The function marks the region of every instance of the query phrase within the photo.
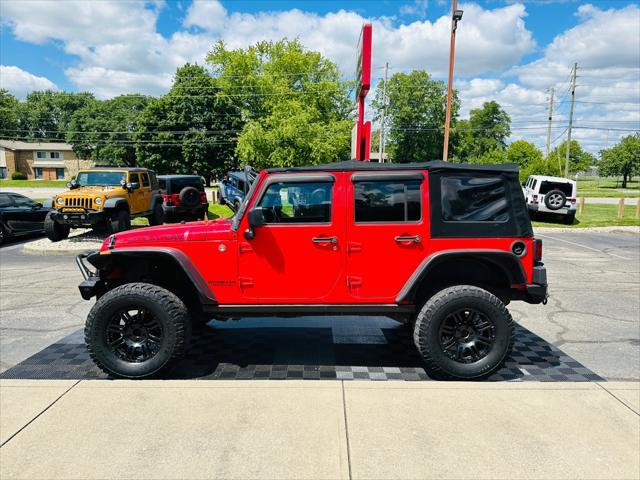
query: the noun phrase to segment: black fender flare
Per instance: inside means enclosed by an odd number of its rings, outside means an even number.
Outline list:
[[[129,205],[127,199],[119,197],[116,198],[109,198],[105,201],[103,209],[119,209],[124,207],[129,212]]]
[[[476,259],[488,263],[497,267],[505,274],[509,281],[510,285],[526,285],[526,274],[522,265],[518,257],[509,251],[484,249],[470,250],[466,249],[464,250],[445,250],[433,253],[423,260],[403,286],[396,298],[396,303],[412,301],[415,293],[422,280],[437,266],[446,261],[462,259]]]
[[[145,258],[152,262],[154,258],[160,257],[174,263],[176,267],[181,269],[192,284],[197,293],[201,303],[205,305],[217,305],[218,303],[213,293],[207,283],[198,270],[185,253],[178,249],[167,247],[143,247],[139,248],[115,249],[106,254],[97,252],[91,254],[87,257],[87,261],[99,270],[104,268],[116,259],[141,258]]]
[[[53,209],[54,207],[54,203],[53,199],[47,199],[41,203],[43,203],[43,208],[48,208]]]
[[[151,210],[153,210],[158,202],[161,206],[163,204],[164,200],[161,194],[153,194],[151,205]]]

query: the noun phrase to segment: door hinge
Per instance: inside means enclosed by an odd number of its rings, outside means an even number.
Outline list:
[[[363,247],[362,243],[356,242],[348,242],[347,247],[347,251],[349,254],[352,253],[361,252]]]
[[[347,283],[347,287],[350,289],[354,289],[359,288],[362,286],[363,282],[361,277],[346,276],[348,277],[346,279]]]
[[[249,288],[254,286],[253,278],[247,277],[238,277],[238,280],[240,288]]]

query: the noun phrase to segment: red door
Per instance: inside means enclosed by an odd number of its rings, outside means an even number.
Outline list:
[[[426,256],[429,236],[428,184],[424,172],[409,172],[387,173],[383,176],[373,172],[353,173],[350,179],[346,179],[348,211],[347,220],[347,273],[346,284],[351,296],[363,303],[393,303],[400,289]]]
[[[239,236],[239,284],[244,296],[265,304],[290,303],[329,303],[335,290],[344,283],[343,257],[345,240],[344,193],[341,174],[288,174],[267,176],[260,187],[252,207],[262,207],[265,215],[266,224],[255,228],[255,236],[251,241]],[[246,217],[241,223],[239,235],[248,227]]]

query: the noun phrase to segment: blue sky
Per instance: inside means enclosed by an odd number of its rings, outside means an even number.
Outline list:
[[[423,68],[439,78],[446,78],[450,1],[436,0],[313,0],[299,1],[271,0],[91,1],[1,0],[0,5],[0,86],[22,98],[31,90],[49,88],[67,91],[90,91],[100,98],[135,92],[157,95],[168,90],[174,70],[187,61],[202,63],[211,44],[220,38],[233,47],[244,47],[259,40],[298,36],[308,48],[318,50],[338,64],[345,78],[353,76],[356,41],[363,21],[374,23],[374,75],[381,76],[384,61],[391,63],[392,72]],[[455,85],[461,93],[463,116],[486,101],[494,99],[505,105],[513,120],[513,139],[526,138],[542,146],[545,140],[540,121],[544,120],[549,87],[559,91],[554,135],[559,138],[566,120],[566,80],[573,62],[580,64],[577,115],[584,128],[575,134],[593,152],[630,130],[640,128],[640,10],[637,3],[626,1],[581,2],[566,0],[509,1],[489,0],[459,3],[465,13],[458,31]]]

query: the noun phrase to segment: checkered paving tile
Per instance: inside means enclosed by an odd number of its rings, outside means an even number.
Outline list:
[[[248,319],[237,322],[211,322],[201,335],[195,336],[185,358],[170,371],[165,373],[165,378],[183,379],[196,378],[205,380],[228,379],[298,379],[387,380],[422,381],[430,380],[415,349],[409,328],[382,317],[367,319],[352,317],[302,317],[295,319]],[[555,347],[522,326],[517,325],[514,350],[502,369],[487,380],[492,381],[599,381],[603,379]],[[1,374],[0,378],[51,379],[100,379],[108,377],[96,368],[90,359],[83,342],[81,329]]]

